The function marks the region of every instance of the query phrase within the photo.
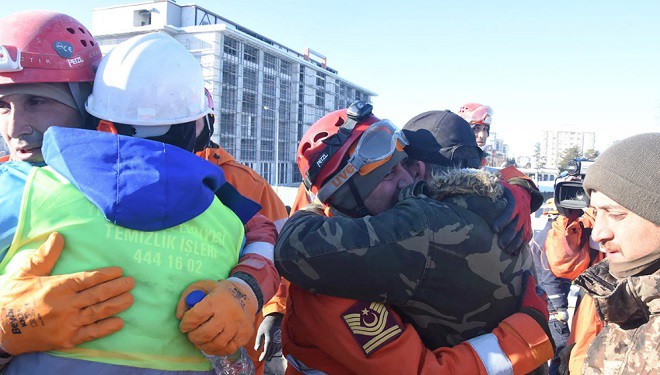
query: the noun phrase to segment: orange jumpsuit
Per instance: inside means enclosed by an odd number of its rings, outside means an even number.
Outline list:
[[[475,350],[478,345],[465,342],[451,348],[440,348],[433,351],[426,348],[412,325],[402,322],[401,318],[391,309],[379,304],[393,319],[386,323],[383,330],[390,330],[392,335],[371,346],[375,349],[367,355],[349,328],[345,319],[346,311],[359,304],[370,304],[366,302],[311,293],[291,284],[287,310],[282,328],[283,350],[289,361],[286,374],[304,373],[297,370],[302,365],[331,374],[487,374],[486,367]],[[545,332],[533,318],[523,313],[516,313],[506,319],[492,332],[512,366],[514,374],[528,373],[541,365],[553,356],[553,348]]]
[[[281,278],[281,283],[274,297],[264,305],[264,307],[262,311],[264,316],[274,313],[284,314],[286,310],[286,306],[288,295],[288,288],[290,284],[288,280]],[[311,203],[311,198],[304,185],[301,183],[297,191],[291,211],[292,214],[301,208]]]
[[[226,180],[230,183],[244,196],[260,204],[263,208],[258,212],[265,216],[274,223],[279,231],[288,217],[285,206],[270,185],[258,174],[248,167],[237,162],[234,157],[221,147],[216,148],[208,148],[196,154],[201,157],[222,168],[225,174]],[[267,277],[272,277],[272,272],[266,271],[274,267],[271,260],[269,266],[261,265],[257,262],[250,262],[257,270],[263,270],[265,275],[258,280],[264,295],[264,301],[270,301],[265,303],[261,314],[257,315],[254,328],[255,336],[245,348],[255,364],[256,374],[263,374],[265,363],[258,361],[260,353],[254,350],[253,345],[256,339],[256,333],[265,315],[275,312],[284,313],[286,295],[282,298],[270,300],[278,288],[277,283],[267,282],[262,286],[262,282]]]
[[[550,229],[545,244],[546,253],[551,271],[558,277],[567,278],[572,280],[594,264],[605,258],[604,253],[600,252],[596,253],[589,246],[588,232],[583,230],[593,228],[595,219],[593,209],[589,208],[576,220],[569,222],[570,219],[565,216],[559,216]],[[571,374],[581,374],[584,360],[589,346],[598,333],[602,330],[603,324],[598,317],[593,299],[586,294],[582,299],[574,315],[568,342],[568,346],[575,344],[571,350],[568,367]]]
[[[385,307],[401,330],[367,356],[347,327],[346,320],[341,316],[360,301],[310,293],[294,285],[285,288],[281,285],[277,295],[285,295],[289,292],[282,328],[283,352],[289,362],[286,374],[300,374],[303,366],[333,374],[389,374],[393,373],[410,374],[487,374],[486,366],[472,345],[480,345],[464,342],[451,348],[441,348],[434,350],[426,348],[412,325],[403,322],[397,313]],[[496,338],[500,348],[509,360],[515,374],[526,374],[539,367],[553,356],[554,350],[547,333],[532,317],[523,313],[516,313],[503,321],[492,333]],[[310,203],[310,197],[301,183],[292,208],[292,213]]]

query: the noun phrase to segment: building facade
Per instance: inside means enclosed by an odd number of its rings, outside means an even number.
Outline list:
[[[495,167],[503,167],[506,162],[508,157],[509,147],[502,138],[498,138],[496,132],[490,132],[489,136],[483,149],[486,155],[488,166]]]
[[[570,147],[579,146],[581,151],[583,152],[590,149],[595,149],[595,132],[563,131],[555,130],[553,131],[543,131],[541,142],[541,155],[545,157],[547,168],[557,168],[561,154]]]
[[[301,180],[296,163],[296,147],[304,132],[319,118],[331,111],[345,107],[355,100],[369,100],[377,94],[339,77],[338,72],[328,66],[324,56],[309,50],[299,53],[197,5],[180,5],[171,0],[153,1],[93,9],[92,31],[104,54],[118,44],[136,35],[157,31],[167,33],[183,44],[200,62],[208,89],[214,97],[216,121],[213,139],[241,162],[258,172],[272,185],[297,185]]]

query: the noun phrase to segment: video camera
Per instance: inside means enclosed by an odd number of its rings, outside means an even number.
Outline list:
[[[556,183],[554,193],[555,206],[568,209],[584,209],[590,206],[589,198],[583,187],[583,181],[590,166],[594,163],[592,160],[584,159],[574,159],[567,164],[567,174],[576,178],[568,181],[560,181]]]

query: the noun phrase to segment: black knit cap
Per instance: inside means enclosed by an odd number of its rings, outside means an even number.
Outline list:
[[[411,144],[404,148],[406,152],[411,158],[428,163],[449,166],[479,168],[484,154],[478,146],[472,129],[464,119],[448,110],[442,111],[430,111],[422,113],[414,117],[404,125],[403,132]]]

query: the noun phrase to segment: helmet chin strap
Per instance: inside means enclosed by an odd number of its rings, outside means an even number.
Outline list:
[[[81,87],[81,83],[77,82],[69,82],[68,86],[72,96],[78,108],[77,108],[81,115],[82,123],[85,124],[88,117],[88,114],[85,109],[85,102],[88,96],[91,92],[91,84],[90,86],[90,90],[85,90],[88,92],[84,93]],[[88,85],[90,84],[85,82],[84,84]]]
[[[372,214],[366,206],[366,205],[358,190],[357,186],[356,186],[353,177],[347,181],[347,183],[349,188],[357,204],[356,210],[351,211],[359,217],[367,216]]]

